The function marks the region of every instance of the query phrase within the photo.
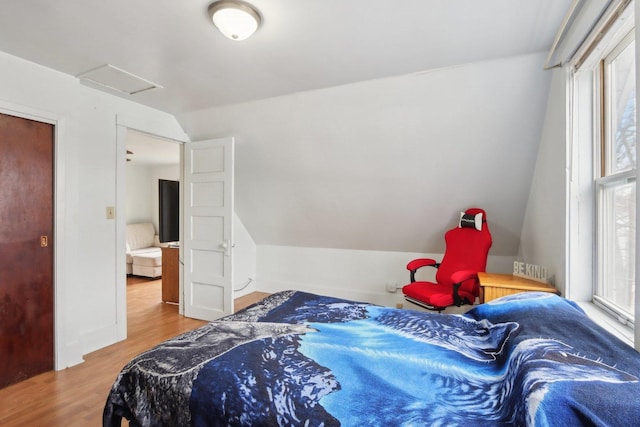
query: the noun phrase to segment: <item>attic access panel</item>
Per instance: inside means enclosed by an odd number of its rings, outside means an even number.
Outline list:
[[[162,88],[162,86],[111,65],[107,64],[85,72],[77,76],[82,81],[110,89],[130,95],[157,88]]]

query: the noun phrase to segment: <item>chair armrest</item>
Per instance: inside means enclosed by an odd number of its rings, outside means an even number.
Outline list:
[[[421,259],[415,259],[411,261],[407,264],[407,268],[410,272],[410,277],[411,283],[415,282],[415,274],[418,269],[424,267],[429,266],[437,268],[441,265],[433,259],[419,258]]]
[[[462,299],[459,294],[458,291],[463,282],[470,280],[478,280],[478,276],[476,271],[472,270],[461,270],[455,272],[451,275],[451,279],[453,283],[453,294],[454,304],[459,307],[462,303]]]
[[[454,272],[451,276],[451,279],[453,283],[458,284],[460,284],[465,281],[471,279],[477,279],[478,277],[477,272],[473,270],[462,270]]]

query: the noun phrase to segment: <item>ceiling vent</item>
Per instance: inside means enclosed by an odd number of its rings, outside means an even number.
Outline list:
[[[81,73],[77,77],[83,82],[114,90],[125,94],[132,95],[145,91],[157,88],[162,88],[162,86],[123,70],[109,64]]]

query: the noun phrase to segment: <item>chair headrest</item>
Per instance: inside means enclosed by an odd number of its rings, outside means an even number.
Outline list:
[[[482,209],[472,208],[465,211],[466,212],[461,212],[458,224],[458,228],[473,228],[478,231],[482,231],[483,223],[486,222],[485,213]]]

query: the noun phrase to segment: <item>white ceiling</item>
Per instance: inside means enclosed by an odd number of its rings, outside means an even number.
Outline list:
[[[263,24],[252,38],[239,43],[224,38],[209,21],[207,8],[211,0],[63,0],[3,0],[0,16],[0,50],[75,76],[105,64],[110,64],[158,84],[163,88],[124,97],[172,113],[178,113],[385,77],[547,50],[571,0],[400,0],[251,0],[263,15]]]
[[[166,140],[139,132],[130,130],[127,132],[126,147],[130,153],[127,153],[128,162],[132,165],[175,165],[180,163],[180,144],[175,141]]]
[[[543,124],[551,74],[542,70],[544,59],[572,0],[250,0],[263,16],[263,24],[252,38],[238,43],[223,37],[210,22],[206,10],[211,0],[2,0],[0,18],[0,50],[74,76],[108,63],[163,87],[122,97],[174,114],[192,140],[236,136],[236,211],[257,244],[435,253],[443,251],[442,231],[453,223],[457,211],[474,205],[487,209],[494,239],[493,255],[516,255]],[[140,135],[140,147],[128,144],[138,162],[143,160],[145,135]]]

